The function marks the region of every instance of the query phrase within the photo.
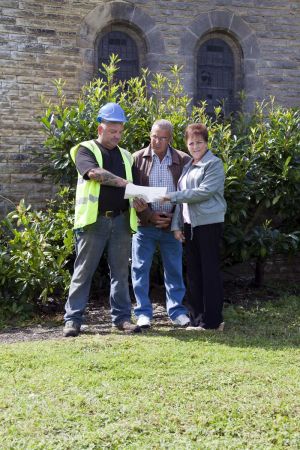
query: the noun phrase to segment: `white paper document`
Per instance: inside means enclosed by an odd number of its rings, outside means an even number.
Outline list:
[[[147,203],[151,203],[159,200],[160,198],[165,196],[167,192],[167,187],[152,187],[140,186],[130,183],[126,185],[126,186],[124,198],[127,199],[131,199],[136,197],[144,199]]]

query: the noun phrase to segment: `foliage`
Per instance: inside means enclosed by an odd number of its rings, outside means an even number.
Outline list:
[[[275,449],[299,449],[299,337],[300,297],[283,297],[277,301],[257,303],[246,309],[238,305],[225,308],[225,320],[228,325],[224,333],[210,332],[203,333],[169,329],[164,325],[144,334],[132,336],[88,334],[69,340],[36,341],[2,345],[0,357],[0,441],[3,449],[156,449]]]
[[[67,266],[69,259],[73,252],[73,235],[72,230],[73,202],[70,198],[69,190],[65,188],[58,195],[56,200],[50,201],[45,211],[33,211],[21,201],[16,210],[8,214],[1,224],[0,242],[1,246],[0,252],[0,305],[1,313],[5,315],[22,314],[26,315],[36,303],[46,303],[62,297],[69,283],[70,275]]]
[[[108,101],[119,102],[127,114],[129,121],[126,127],[121,145],[133,152],[147,144],[151,125],[155,119],[164,118],[169,119],[174,126],[173,146],[181,149],[185,148],[183,138],[186,125],[192,122],[202,122],[208,126],[210,134],[210,145],[214,152],[223,160],[226,174],[225,194],[228,206],[225,226],[223,260],[228,265],[253,258],[261,261],[277,252],[296,251],[299,247],[298,235],[300,212],[300,110],[276,106],[273,98],[268,102],[257,103],[252,115],[240,114],[236,117],[223,117],[222,106],[215,107],[215,117],[208,116],[205,111],[205,103],[198,105],[192,105],[192,99],[185,94],[181,79],[181,68],[175,65],[171,68],[169,77],[160,73],[152,74],[145,69],[140,77],[134,78],[125,83],[115,83],[114,78],[119,60],[114,54],[109,65],[103,65],[102,76],[83,87],[81,96],[75,105],[67,107],[62,88],[63,82],[57,81],[58,101],[55,105],[48,103],[47,111],[42,119],[47,134],[46,145],[50,152],[50,170],[48,162],[44,170],[58,181],[67,178],[68,182],[75,183],[75,169],[69,158],[69,149],[76,143],[96,136],[96,127],[95,118],[101,105]]]
[[[125,128],[121,145],[132,152],[144,146],[148,143],[149,132],[153,121],[162,117],[170,120],[174,126],[174,147],[183,148],[183,132],[189,120],[188,108],[191,101],[184,93],[180,75],[181,68],[177,66],[171,67],[171,79],[159,73],[151,75],[148,70],[143,70],[141,77],[132,78],[126,83],[113,83],[114,75],[117,70],[118,58],[113,54],[110,65],[103,64],[103,71],[105,75],[83,86],[80,98],[75,105],[67,105],[66,98],[63,91],[64,82],[60,79],[55,81],[58,101],[54,104],[44,98],[42,99],[47,109],[41,120],[47,136],[45,142],[47,163],[43,169],[43,173],[51,176],[56,182],[61,183],[75,184],[76,172],[69,155],[71,147],[85,140],[97,137],[97,123],[95,119],[101,106],[107,102],[112,101],[119,102],[126,114],[129,121]],[[148,90],[152,91],[152,95],[148,96]]]
[[[184,130],[187,124],[193,122],[202,122],[209,127],[209,143],[214,153],[223,160],[226,174],[225,195],[228,206],[224,230],[223,263],[229,265],[254,258],[262,269],[264,261],[275,253],[287,253],[299,250],[300,194],[300,110],[276,105],[274,99],[256,104],[252,115],[241,113],[236,117],[223,117],[222,106],[215,108],[215,117],[207,116],[204,104],[192,105],[192,99],[185,94],[181,79],[181,67],[175,66],[171,67],[169,76],[144,70],[140,76],[123,83],[114,81],[119,59],[114,54],[109,65],[103,65],[101,76],[83,87],[79,99],[70,105],[64,93],[64,81],[56,80],[57,98],[54,103],[43,98],[46,110],[41,120],[46,135],[45,144],[46,165],[41,170],[59,185],[67,185],[74,189],[76,181],[76,170],[70,158],[70,149],[74,144],[97,137],[97,123],[95,119],[100,107],[108,101],[117,101],[123,107],[129,120],[125,127],[121,145],[133,152],[148,144],[148,137],[153,121],[162,118],[169,119],[174,126],[173,146],[184,150]],[[45,211],[32,211],[21,202],[15,211],[9,214],[2,224],[0,239],[1,244],[0,269],[1,302],[12,311],[23,309],[38,299],[42,301],[64,292],[68,284],[67,262],[72,256],[72,217],[70,196],[72,192],[65,190],[63,195],[49,205]]]
[[[289,251],[295,251],[299,248],[300,188],[300,110],[289,109],[274,105],[274,98],[268,103],[257,104],[255,110],[248,123],[240,123],[246,119],[242,116],[235,126],[243,130],[243,134],[230,137],[231,131],[228,127],[223,134],[217,133],[217,137],[221,146],[221,156],[225,164],[226,178],[226,186],[225,193],[228,204],[228,210],[225,230],[226,256],[230,261],[241,260],[247,260],[254,257],[261,261],[275,253],[285,253]]]

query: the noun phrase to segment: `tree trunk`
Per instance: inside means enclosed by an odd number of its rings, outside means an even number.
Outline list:
[[[264,259],[258,258],[256,262],[255,271],[255,277],[254,282],[255,286],[260,287],[263,285],[264,281],[264,275],[265,261],[263,260]]]

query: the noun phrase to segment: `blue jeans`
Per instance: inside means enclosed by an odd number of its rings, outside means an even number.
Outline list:
[[[96,222],[87,226],[82,230],[75,232],[76,240],[76,252],[77,256],[75,261],[74,270],[69,291],[69,295],[65,307],[66,312],[64,317],[65,321],[73,320],[80,324],[82,323],[82,318],[88,299],[93,275],[99,263],[101,257],[106,246],[108,254],[108,261],[110,272],[110,300],[112,321],[115,325],[131,319],[131,302],[129,294],[128,277],[128,267],[130,252],[131,235],[129,225],[129,213],[127,212],[113,218],[106,218],[103,216],[99,216]]]
[[[144,315],[152,319],[153,315],[151,302],[149,296],[149,285],[150,271],[155,250],[157,245],[159,245],[164,271],[164,280],[166,292],[166,306],[169,317],[173,320],[177,318],[180,314],[186,314],[187,310],[182,304],[183,299],[185,292],[185,288],[182,275],[182,244],[174,238],[173,232],[163,231],[153,226],[148,227],[138,227],[137,233],[133,235],[132,242],[132,283],[137,305],[134,310],[136,316]]]

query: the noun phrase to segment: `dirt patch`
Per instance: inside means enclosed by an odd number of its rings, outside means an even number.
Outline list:
[[[0,332],[0,343],[10,343],[35,340],[62,339],[63,317],[63,312],[54,316],[46,316],[44,322],[40,324],[23,327],[15,327],[7,328]],[[232,304],[239,304],[248,307],[255,302],[262,302],[274,299],[280,295],[275,289],[263,287],[265,288],[256,289],[247,282],[241,280],[237,283],[225,283],[224,290],[224,295],[225,303]],[[86,311],[84,323],[81,330],[82,334],[107,334],[111,333],[111,320],[109,308],[107,302],[107,296],[102,295],[97,301],[91,301]],[[165,310],[165,292],[163,287],[156,286],[150,290],[153,301],[153,313],[154,311],[153,325],[161,327],[170,327],[171,325]]]
[[[32,325],[25,327],[12,327],[0,332],[0,344],[39,340],[62,339],[63,321],[63,315],[55,315],[55,321],[47,321],[43,324]],[[81,328],[81,334],[100,334],[102,335],[111,333],[111,318],[109,309],[103,306],[98,308],[93,305],[86,309],[86,311],[84,323]],[[165,309],[162,305],[153,303],[153,308],[154,316],[153,323],[160,326],[171,326],[171,324],[166,313]]]

